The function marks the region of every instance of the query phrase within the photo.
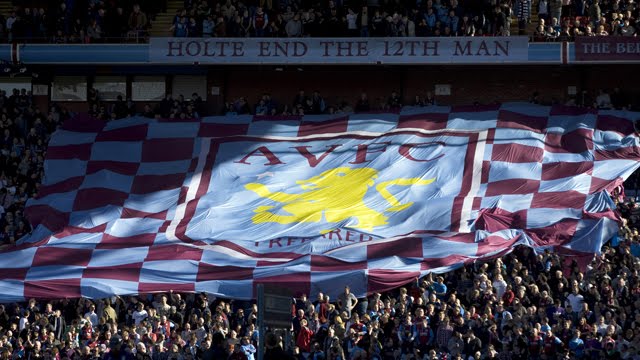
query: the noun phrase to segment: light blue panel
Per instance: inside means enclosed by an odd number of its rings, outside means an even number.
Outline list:
[[[26,281],[41,281],[46,280],[69,279],[78,279],[82,278],[82,275],[85,268],[84,266],[56,265],[49,266],[43,266],[33,267],[27,272]]]
[[[498,161],[493,161],[491,164],[489,174],[489,182],[494,182],[511,179],[532,179],[537,180],[541,178],[542,168],[542,164],[537,162],[533,163],[510,163]]]
[[[185,173],[187,172],[191,163],[191,160],[180,160],[176,161],[156,162],[141,162],[137,174],[138,175],[165,175]]]
[[[89,266],[90,267],[106,267],[128,264],[143,263],[148,254],[148,246],[140,247],[136,247],[132,243],[132,247],[123,249],[102,249],[94,250]]]
[[[527,215],[527,228],[532,229],[546,227],[566,219],[580,219],[582,216],[582,209],[562,209],[540,208],[530,209]]]
[[[138,282],[123,281],[119,280],[95,278],[81,278],[81,293],[83,297],[94,299],[102,299],[110,297],[114,294],[138,294]]]
[[[181,189],[173,189],[169,190],[164,190],[146,194],[130,194],[128,199],[125,201],[124,206],[126,208],[152,213],[160,212],[168,209],[176,205],[178,200]]]
[[[163,260],[161,261],[148,261],[144,263],[140,273],[140,282],[151,283],[190,283],[195,282],[198,272],[198,261],[186,260]]]
[[[98,243],[102,240],[103,233],[88,233],[82,233],[70,235],[59,239],[55,237],[51,237],[47,245],[78,249],[94,249]]]
[[[52,136],[48,146],[78,145],[81,144],[89,144],[94,142],[97,135],[97,133],[93,132],[79,132],[64,130],[57,130]]]
[[[93,144],[91,158],[94,161],[109,161],[132,162],[140,162],[142,158],[142,150],[143,142],[104,141]]]
[[[104,207],[83,211],[75,211],[70,214],[70,225],[85,228],[91,228],[117,219],[121,216],[122,208],[114,205],[108,205]]]
[[[130,218],[126,219],[118,219],[108,226],[107,231],[111,235],[119,237],[125,237],[128,235],[134,235],[141,234],[156,233],[165,221],[164,219],[144,218]]]
[[[80,189],[97,188],[107,188],[107,189],[120,191],[126,193],[130,192],[134,177],[129,175],[123,175],[107,170],[99,170],[101,171],[86,175],[82,184],[81,183]]]
[[[45,161],[44,166],[45,173],[43,181],[44,185],[52,185],[70,178],[79,176],[83,176],[86,174],[87,166],[87,162],[79,159],[65,160],[57,160],[49,159]]]
[[[147,139],[162,138],[194,138],[197,136],[200,126],[200,122],[189,122],[185,121],[183,122],[155,122],[150,124],[147,134]]]
[[[198,293],[203,292],[210,294],[241,300],[249,300],[254,298],[253,293],[253,288],[254,284],[253,280],[239,280],[221,281],[215,280],[217,281],[203,281],[195,283],[195,292]]]

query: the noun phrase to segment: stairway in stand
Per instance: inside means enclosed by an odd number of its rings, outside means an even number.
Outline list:
[[[149,32],[151,37],[169,37],[173,35],[172,31],[170,29],[173,23],[173,20],[177,10],[182,9],[184,5],[184,1],[180,0],[168,0],[167,5],[167,10],[163,13],[159,13],[154,21],[152,21],[152,27]]]
[[[532,36],[538,24],[539,19],[538,14],[537,0],[531,0],[531,23],[527,25],[526,30],[526,35],[530,37]],[[517,15],[515,12],[515,1],[512,9],[513,13],[511,17],[512,21],[510,29],[510,35],[514,36],[519,34],[518,25]]]

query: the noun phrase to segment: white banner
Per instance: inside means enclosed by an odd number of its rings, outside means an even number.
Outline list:
[[[291,64],[403,64],[512,63],[524,63],[528,61],[528,37],[449,37],[427,38],[155,38],[151,37],[149,47],[149,62],[155,63],[228,64],[270,64],[274,65]]]

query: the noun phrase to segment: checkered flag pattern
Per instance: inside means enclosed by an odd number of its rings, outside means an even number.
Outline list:
[[[28,201],[26,213],[35,230],[15,246],[0,247],[0,302],[20,301],[31,298],[100,298],[109,296],[170,291],[203,292],[245,300],[255,296],[256,283],[277,283],[307,294],[322,291],[335,296],[346,283],[356,295],[395,288],[430,272],[442,273],[471,262],[504,255],[520,244],[539,250],[550,249],[574,259],[588,259],[617,232],[618,217],[609,193],[638,167],[640,156],[639,140],[632,122],[640,117],[637,113],[511,103],[503,105],[405,108],[398,114],[325,115],[298,117],[223,116],[189,120],[161,120],[136,117],[104,123],[80,116],[69,121],[52,136],[46,155],[44,181],[36,197]],[[223,226],[226,219],[216,218],[202,200],[211,193],[227,191],[216,186],[221,156],[236,160],[242,156],[223,151],[224,143],[245,138],[267,142],[323,140],[355,135],[375,137],[397,133],[444,134],[445,140],[448,133],[464,134],[470,150],[463,160],[465,174],[460,191],[453,197],[446,226],[435,229],[426,224],[398,233],[363,232],[344,226],[303,237],[272,237],[268,229],[255,238],[204,236],[203,226]]]

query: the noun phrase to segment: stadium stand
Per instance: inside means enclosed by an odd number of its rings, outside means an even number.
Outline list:
[[[346,289],[340,297],[332,299],[323,294],[298,294],[291,305],[292,325],[291,352],[284,352],[281,338],[276,333],[260,334],[256,330],[257,307],[250,302],[210,297],[205,294],[168,293],[103,299],[30,300],[26,303],[0,304],[0,359],[233,359],[255,359],[258,337],[266,336],[266,359],[634,359],[640,358],[640,234],[640,204],[617,190],[612,194],[623,219],[618,236],[611,240],[583,271],[577,263],[568,264],[563,257],[547,251],[536,256],[529,248],[521,247],[509,255],[487,263],[478,263],[441,276],[430,275],[395,290],[357,299]],[[16,89],[10,96],[0,93],[2,136],[0,140],[0,246],[12,243],[31,230],[23,215],[25,201],[36,192],[43,173],[43,159],[50,134],[73,114],[55,104],[45,113],[33,105],[29,91]],[[197,116],[198,96],[191,101],[166,99],[154,109],[146,105],[140,116]],[[324,103],[320,94],[297,93],[290,107],[303,114],[350,110]],[[94,103],[94,116],[113,121],[136,112],[129,103],[120,101],[113,104]],[[266,93],[252,107],[242,98],[230,105],[230,112],[270,113],[274,102]],[[614,97],[608,102],[591,101],[580,106],[595,107],[625,106]],[[362,96],[348,107],[366,111],[370,110],[366,97]],[[405,101],[418,105],[433,105],[438,99],[429,96]],[[402,99],[391,94],[385,109],[402,105]],[[288,105],[275,112],[286,115]],[[539,101],[535,94],[530,101]]]
[[[2,38],[8,41],[65,43],[144,42],[151,36],[208,37],[373,37],[529,35],[536,41],[573,41],[576,36],[635,36],[640,25],[636,20],[640,11],[634,1],[597,2],[549,0],[538,1],[524,0],[489,2],[431,0],[415,2],[383,2],[376,0],[357,3],[330,1],[322,4],[309,1],[261,1],[257,2],[221,1],[142,1],[137,4],[123,1],[96,2],[70,2],[71,8],[54,1],[54,6],[43,6],[44,1],[17,1],[11,6],[4,0],[0,4]]]
[[[0,360],[67,360],[125,359],[130,360],[257,359],[260,337],[266,344],[265,359],[353,360],[546,359],[640,359],[640,182],[638,171],[610,194],[620,217],[619,231],[587,265],[547,250],[538,254],[524,246],[501,258],[470,264],[445,274],[431,274],[389,291],[356,298],[347,287],[336,299],[324,293],[297,293],[291,302],[291,322],[289,331],[258,333],[256,302],[217,297],[203,293],[170,292],[92,299],[29,299],[24,302],[0,304]],[[640,30],[640,6],[633,0],[516,0],[478,1],[470,0],[366,1],[330,0],[319,2],[307,0],[140,0],[136,2],[120,0],[0,0],[0,42],[68,44],[147,43],[151,37],[278,37],[282,38],[323,37],[529,36],[531,42],[571,42],[581,36],[636,36]],[[522,68],[489,67],[488,77],[511,76],[482,85],[482,81],[452,77],[440,83],[454,83],[456,99],[443,99],[432,91],[437,82],[431,72],[406,85],[412,70],[396,73],[388,66],[371,69],[372,74],[343,80],[333,94],[328,84],[341,76],[340,64],[325,71],[293,64],[225,73],[212,65],[210,71],[192,71],[204,78],[204,93],[168,93],[162,100],[138,102],[122,96],[106,102],[95,88],[95,75],[125,77],[124,93],[132,94],[132,79],[140,73],[151,78],[161,73],[168,91],[176,82],[165,69],[147,71],[145,64],[130,69],[59,66],[62,70],[51,71],[41,62],[28,69],[48,74],[33,78],[33,86],[53,83],[55,77],[83,75],[88,101],[55,102],[48,92],[45,107],[26,88],[0,93],[0,250],[15,246],[18,240],[33,230],[24,214],[27,200],[36,196],[45,175],[45,158],[50,136],[81,109],[95,118],[112,123],[133,115],[149,118],[187,119],[215,115],[250,115],[283,118],[307,115],[397,112],[404,106],[422,107],[475,101],[479,93],[498,102],[501,95],[521,97],[533,88],[509,84]],[[544,78],[548,87],[530,94],[529,103],[583,108],[638,111],[640,104],[633,67],[620,68],[615,79],[602,80],[611,68],[573,66],[571,76],[551,68],[531,70],[525,79]],[[378,87],[374,90],[353,80],[368,77]],[[469,66],[457,75],[469,78],[480,72]],[[392,77],[398,77],[397,89],[385,87]],[[14,62],[11,78],[26,64]],[[300,92],[285,94],[294,84],[302,86]],[[328,78],[320,84],[300,78]],[[252,80],[269,72],[262,84]],[[426,85],[418,90],[414,83],[424,80]],[[567,44],[555,44],[560,54]],[[565,86],[576,88],[569,96]],[[347,100],[344,91],[354,91]]]

